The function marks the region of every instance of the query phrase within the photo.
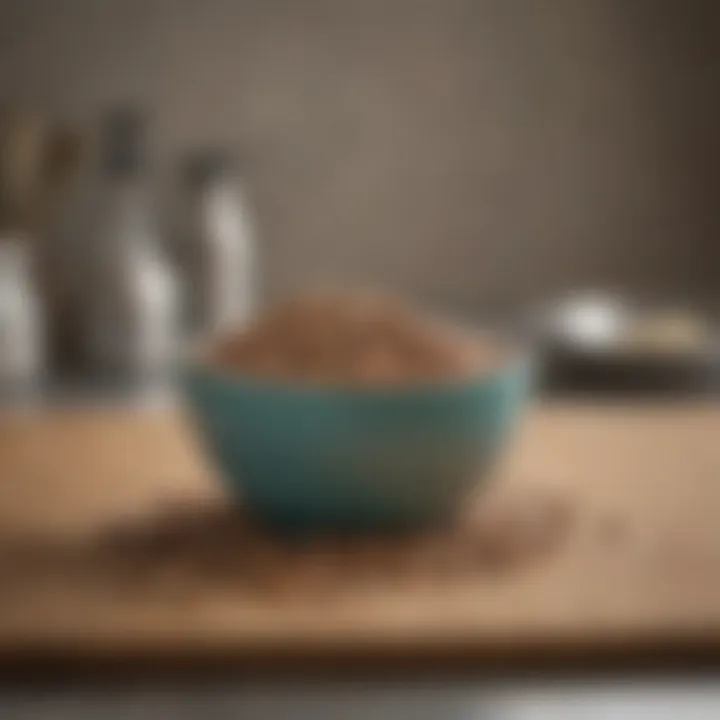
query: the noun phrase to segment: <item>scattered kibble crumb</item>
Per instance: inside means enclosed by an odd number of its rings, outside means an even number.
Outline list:
[[[104,532],[100,537],[78,548],[34,548],[31,554],[15,554],[15,562],[0,563],[0,588],[19,587],[34,578],[45,583],[53,576],[64,587],[88,587],[116,596],[192,598],[214,590],[230,593],[248,593],[291,598],[304,593],[330,595],[364,586],[436,585],[517,570],[552,553],[567,534],[573,513],[564,499],[535,492],[531,495],[518,494],[480,502],[478,512],[470,512],[455,525],[430,531],[390,535],[291,537],[281,538],[239,510],[222,507],[170,512],[142,525],[126,526]],[[13,584],[13,568],[22,567],[22,582]]]

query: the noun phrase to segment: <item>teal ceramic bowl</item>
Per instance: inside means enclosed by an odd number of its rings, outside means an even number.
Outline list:
[[[483,480],[511,436],[529,391],[530,364],[526,358],[516,358],[493,374],[442,385],[371,390],[303,388],[239,376],[198,363],[186,369],[183,379],[184,391],[202,441],[229,492],[258,517],[287,530],[363,530],[400,528],[444,521]]]

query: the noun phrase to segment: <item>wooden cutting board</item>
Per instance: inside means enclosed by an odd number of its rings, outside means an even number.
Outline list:
[[[6,658],[57,653],[89,659],[179,659],[242,658],[249,662],[283,658],[304,662],[309,658],[464,658],[489,661],[563,656],[623,655],[640,649],[667,653],[692,648],[720,650],[720,406],[710,404],[636,405],[547,405],[531,412],[519,442],[497,482],[518,491],[551,492],[565,499],[574,516],[565,538],[548,554],[511,572],[491,576],[470,574],[428,583],[380,582],[351,592],[326,595],[249,593],[242,587],[195,587],[193,592],[144,593],[128,586],[125,575],[102,589],[62,577],[26,586],[5,572],[0,595],[0,655]],[[51,548],[88,538],[118,519],[150,516],[169,502],[214,502],[220,495],[180,414],[88,409],[9,416],[0,421],[0,541],[6,548],[30,537]]]

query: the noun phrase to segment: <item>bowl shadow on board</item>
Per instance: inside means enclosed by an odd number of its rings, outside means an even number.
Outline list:
[[[489,374],[441,384],[375,389],[301,387],[237,375],[199,362],[185,368],[182,378],[184,394],[202,446],[231,497],[247,508],[248,512],[279,531],[292,533],[388,531],[445,523],[455,515],[463,500],[484,483],[514,433],[528,396],[532,377],[532,364],[526,355],[517,355]]]
[[[248,594],[265,598],[325,597],[378,587],[445,587],[450,583],[502,577],[548,558],[569,539],[575,516],[571,505],[556,493],[535,489],[513,490],[499,486],[479,503],[466,505],[459,521],[450,528],[430,529],[409,533],[312,535],[283,535],[257,521],[240,508],[228,504],[200,506],[195,502],[164,508],[157,516],[135,520],[126,519],[79,544],[66,546],[45,542],[4,549],[0,553],[0,603],[27,602],[28,596],[58,597],[99,596],[188,600],[214,592]]]

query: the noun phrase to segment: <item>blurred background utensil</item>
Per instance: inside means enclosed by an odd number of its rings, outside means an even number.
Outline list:
[[[38,239],[50,220],[52,211],[79,166],[81,151],[81,139],[78,133],[65,126],[55,127],[33,112],[17,108],[8,108],[0,112],[0,227],[23,232]]]
[[[44,137],[42,123],[39,117],[31,112],[15,108],[6,108],[0,115],[0,222],[4,231],[15,231],[26,230],[29,223],[29,215],[40,178],[43,163],[44,147]]]
[[[53,218],[58,205],[78,170],[82,154],[82,138],[79,132],[67,126],[60,126],[48,130],[45,139],[45,151],[42,157],[42,166],[35,196],[34,211],[31,216],[35,227],[40,231],[45,230]]]
[[[40,176],[44,150],[42,124],[37,115],[17,109],[5,110],[0,116],[0,391],[6,396],[35,383],[44,362],[40,302],[32,249],[29,240],[31,210]]]
[[[8,263],[3,282],[4,324],[14,341],[6,338],[5,343],[18,343],[25,348],[20,354],[30,366],[37,368],[46,365],[39,356],[41,348],[49,350],[52,355],[69,322],[71,289],[63,270],[62,249],[50,242],[50,230],[62,197],[79,167],[81,152],[81,136],[67,127],[53,125],[37,113],[21,107],[6,107],[0,113],[0,235],[3,245],[3,259]],[[18,277],[12,280],[8,273],[18,272]],[[40,342],[40,335],[47,333],[49,337]],[[41,323],[41,307],[46,317]],[[18,329],[27,324],[27,332]]]
[[[717,385],[720,372],[717,332],[709,315],[701,310],[664,303],[629,300],[613,293],[585,293],[556,302],[540,313],[535,325],[545,356],[545,385],[551,390],[589,393],[652,394],[703,394]]]
[[[45,369],[45,353],[43,304],[32,267],[32,253],[29,245],[11,235],[0,235],[0,394],[1,398],[24,396],[38,387]]]
[[[165,254],[156,211],[156,198],[150,176],[150,155],[147,149],[146,117],[140,109],[131,106],[117,108],[106,115],[101,126],[101,155],[97,178],[97,194],[92,242],[88,249],[86,274],[81,291],[85,310],[84,341],[85,356],[92,374],[100,377],[142,386],[162,384],[166,380],[176,354],[180,287]]]
[[[198,150],[188,155],[183,168],[182,189],[182,221],[178,251],[182,276],[187,288],[192,288],[192,296],[187,298],[186,311],[188,329],[196,336],[211,336],[239,328],[249,320],[255,309],[257,287],[256,242],[253,212],[243,177],[234,158],[221,150]]]
[[[64,356],[68,354],[67,348],[73,341],[73,329],[76,324],[76,301],[72,274],[72,264],[66,256],[67,250],[54,234],[56,221],[71,185],[79,170],[83,148],[83,142],[80,133],[64,125],[47,129],[45,140],[45,150],[35,194],[28,217],[31,237],[35,250],[39,283],[46,298],[48,317],[48,347],[54,365],[58,365]]]

